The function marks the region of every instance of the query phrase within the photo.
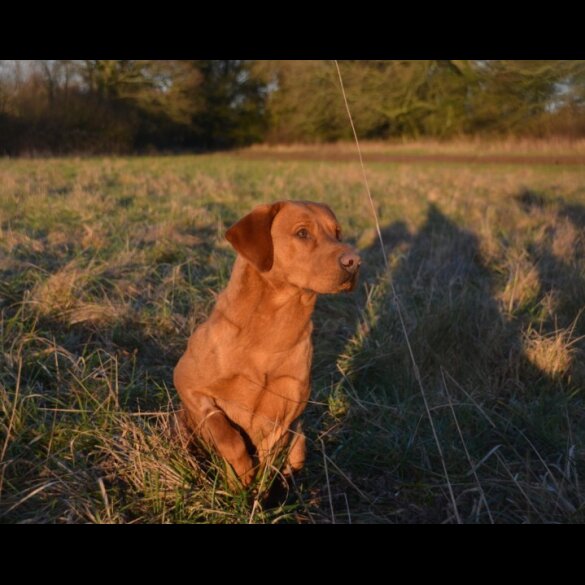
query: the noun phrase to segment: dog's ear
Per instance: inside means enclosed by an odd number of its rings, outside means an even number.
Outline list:
[[[283,204],[279,202],[271,205],[263,205],[259,206],[229,229],[226,233],[226,237],[235,250],[255,266],[260,272],[267,272],[272,269],[273,261],[273,245],[271,231],[273,221]]]

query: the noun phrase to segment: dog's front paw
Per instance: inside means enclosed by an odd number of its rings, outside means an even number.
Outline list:
[[[256,474],[256,470],[252,458],[248,455],[232,460],[231,465],[232,469],[228,469],[228,483],[231,489],[238,489],[243,486],[246,488],[250,486],[254,480]]]

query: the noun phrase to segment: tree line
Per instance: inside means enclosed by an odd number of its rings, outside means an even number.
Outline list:
[[[326,142],[352,138],[333,61],[161,60],[38,60],[34,61],[0,61],[0,154],[61,153],[116,153],[220,149],[260,142]],[[585,60],[346,60],[339,63],[359,135],[366,139],[448,138],[468,136],[519,136],[584,138],[585,134]]]

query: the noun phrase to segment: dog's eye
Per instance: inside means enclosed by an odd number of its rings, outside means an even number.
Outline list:
[[[342,237],[341,230],[340,228],[336,228],[336,237],[338,241],[341,241]]]
[[[311,236],[310,235],[307,229],[303,228],[304,229],[300,229],[296,234],[300,239],[307,239]]]

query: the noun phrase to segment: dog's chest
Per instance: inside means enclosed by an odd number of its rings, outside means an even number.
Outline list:
[[[310,340],[313,328],[311,320],[300,325],[288,311],[273,315],[260,314],[251,316],[247,326],[236,334],[235,343],[247,351],[253,351],[264,352],[269,355],[279,354],[279,360],[294,361],[295,348],[311,344]]]
[[[238,400],[218,400],[218,404],[234,422],[246,429],[253,441],[257,441],[280,428],[286,428],[303,412],[309,399],[310,391],[310,372],[312,352],[312,345],[310,339],[281,354],[270,353],[256,348],[248,352],[246,365],[239,371],[237,386]]]
[[[252,425],[257,429],[261,429],[261,433],[265,436],[273,432],[276,427],[287,428],[300,416],[306,407],[310,392],[310,385],[293,378],[284,377],[269,381],[267,387],[255,409],[255,420]]]
[[[267,375],[261,387],[256,384],[249,384],[248,380],[242,380],[242,386],[246,391],[246,399],[236,403],[230,400],[217,399],[217,403],[232,421],[244,428],[255,444],[274,433],[281,434],[302,414],[307,404],[310,394],[310,387],[309,380],[288,376],[271,377]]]

